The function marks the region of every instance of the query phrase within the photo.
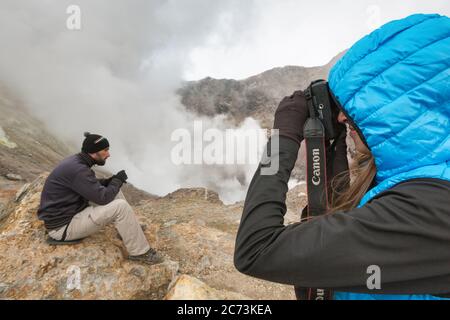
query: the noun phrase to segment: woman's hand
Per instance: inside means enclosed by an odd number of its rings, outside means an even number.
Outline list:
[[[274,125],[273,128],[279,130],[279,135],[287,137],[295,141],[300,145],[303,139],[303,128],[305,123],[309,116],[309,112],[305,96],[303,91],[296,91],[290,96],[283,99],[280,103],[275,113]]]

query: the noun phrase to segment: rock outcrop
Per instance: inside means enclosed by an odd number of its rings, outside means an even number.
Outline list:
[[[307,68],[298,66],[288,66],[272,69],[251,77],[242,80],[206,78],[198,81],[187,82],[178,91],[182,103],[187,110],[199,115],[211,117],[219,115],[225,115],[227,120],[236,126],[249,117],[256,119],[262,128],[272,130],[275,110],[283,97],[291,95],[294,91],[306,89],[310,82],[319,79],[327,79],[329,71],[345,53],[345,51],[339,54],[324,66]],[[291,175],[298,180],[305,180],[304,146],[300,150],[299,159]]]
[[[115,229],[111,226],[75,245],[61,246],[50,246],[45,241],[47,236],[42,222],[37,219],[36,213],[40,199],[40,195],[46,175],[42,174],[33,183],[25,185],[5,207],[6,216],[0,223],[0,299],[163,299],[286,299],[294,299],[292,287],[259,280],[244,275],[235,270],[233,263],[234,242],[242,210],[242,204],[227,206],[222,204],[215,193],[204,189],[182,189],[162,198],[146,200],[134,208],[141,224],[146,225],[145,232],[152,246],[166,256],[163,264],[151,266],[130,262],[125,259],[126,253]]]
[[[249,300],[250,298],[237,293],[225,291],[225,290],[220,291],[210,287],[203,282],[193,277],[186,275],[182,275],[177,278],[173,285],[169,288],[169,292],[164,299],[167,300]]]
[[[101,233],[84,240],[81,244],[69,246],[50,246],[45,241],[47,236],[42,224],[37,218],[36,213],[45,176],[41,175],[37,180],[23,188],[9,205],[8,209],[8,217],[2,222],[0,232],[0,298],[15,299],[156,299],[161,298],[165,295],[167,287],[177,272],[178,268],[177,263],[169,260],[162,264],[148,267],[128,262],[123,258],[124,253],[115,231],[112,227],[108,227]]]
[[[281,99],[295,91],[305,89],[311,81],[319,79],[327,79],[329,71],[345,52],[342,52],[324,66],[307,68],[298,66],[287,66],[280,68],[275,68],[254,76],[241,80],[205,78],[199,81],[187,82],[178,92],[185,107],[190,111],[211,117],[220,114],[226,115],[235,122],[239,123],[247,117],[252,117],[260,121],[262,128],[271,128],[273,123],[273,115],[276,108]]]

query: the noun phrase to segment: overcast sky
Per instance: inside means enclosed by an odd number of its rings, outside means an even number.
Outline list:
[[[311,1],[299,0],[254,0],[245,23],[237,34],[230,31],[236,28],[231,17],[225,13],[222,18],[221,27],[211,34],[205,43],[189,52],[192,63],[186,67],[184,77],[190,79],[199,79],[208,76],[216,78],[244,78],[278,66],[291,65],[314,66],[326,64],[338,53],[344,50],[366,34],[390,20],[402,18],[414,13],[438,13],[450,16],[450,0],[315,0]]]

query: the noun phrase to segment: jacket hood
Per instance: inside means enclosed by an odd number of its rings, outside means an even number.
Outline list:
[[[373,32],[359,41],[338,61],[329,73],[329,87],[347,115],[359,129],[360,134],[373,154],[377,168],[377,184],[395,175],[419,168],[450,161],[450,18],[436,14],[416,14],[401,20],[392,21]]]

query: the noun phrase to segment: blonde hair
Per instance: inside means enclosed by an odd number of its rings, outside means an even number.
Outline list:
[[[335,177],[331,182],[331,194],[329,202],[329,208],[327,213],[332,213],[338,211],[347,211],[357,207],[363,197],[372,185],[376,174],[376,167],[374,157],[368,149],[364,151],[356,153],[354,164],[348,171],[345,171]]]

